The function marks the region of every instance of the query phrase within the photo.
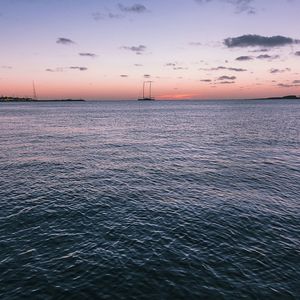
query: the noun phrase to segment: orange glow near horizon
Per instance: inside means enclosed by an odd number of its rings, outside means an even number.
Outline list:
[[[300,95],[300,87],[294,88],[292,94],[288,88],[286,91],[275,86],[268,85],[247,88],[232,86],[228,87],[218,86],[210,86],[208,87],[200,86],[189,89],[188,87],[181,90],[170,90],[167,86],[166,88],[162,87],[153,91],[153,96],[158,100],[183,100],[220,99],[236,99],[281,96],[291,94]],[[110,84],[109,83],[96,85],[92,84],[88,85],[79,85],[71,83],[65,84],[57,83],[52,85],[41,84],[36,87],[37,94],[39,99],[63,99],[68,98],[92,100],[133,100],[138,98],[142,94],[135,87],[122,85]],[[29,86],[23,83],[17,84],[10,84],[6,86],[5,90],[2,90],[1,95],[20,97],[32,97],[33,93],[32,84]]]
[[[271,84],[259,85],[252,85],[244,86],[240,84],[226,84],[222,85],[206,84],[200,84],[182,83],[175,89],[168,81],[165,85],[160,82],[154,84],[153,95],[157,100],[161,100],[218,99],[240,99],[264,97],[281,96],[291,94],[300,95],[300,87],[293,88],[293,90],[289,89],[280,88]],[[134,100],[141,96],[141,84],[131,81],[117,80],[115,81],[106,79],[95,83],[70,81],[58,82],[54,81],[50,83],[43,81],[36,81],[35,83],[38,96],[39,99],[65,99],[67,98],[93,100]],[[33,97],[32,81],[21,81],[15,82],[11,81],[5,81],[5,88],[3,87],[0,95],[22,97]]]

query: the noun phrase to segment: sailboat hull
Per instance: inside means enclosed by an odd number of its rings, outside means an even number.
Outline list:
[[[153,98],[139,98],[138,101],[155,101],[155,99]]]

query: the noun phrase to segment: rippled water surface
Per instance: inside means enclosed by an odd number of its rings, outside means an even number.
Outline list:
[[[0,299],[300,299],[300,101],[246,101],[160,102],[146,103],[124,102],[46,103],[0,104]]]

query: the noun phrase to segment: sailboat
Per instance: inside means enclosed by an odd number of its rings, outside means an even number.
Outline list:
[[[138,99],[138,101],[155,101],[155,98],[152,97],[152,81],[144,81],[143,84],[143,97]],[[149,87],[149,92],[148,96],[145,96],[145,88],[147,84]]]

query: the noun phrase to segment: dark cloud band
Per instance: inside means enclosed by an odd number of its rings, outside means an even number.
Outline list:
[[[257,35],[253,35],[249,34],[250,35],[244,35],[237,37],[232,38],[228,38],[224,40],[224,44],[229,48],[240,47],[276,47],[289,45],[296,44],[300,43],[300,41],[289,37],[281,36],[273,36],[269,37]]]

